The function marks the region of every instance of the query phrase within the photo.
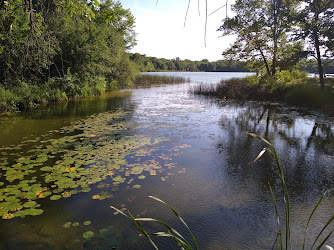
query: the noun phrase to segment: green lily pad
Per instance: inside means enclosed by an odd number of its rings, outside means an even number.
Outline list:
[[[35,216],[42,214],[44,211],[41,209],[37,209],[31,208],[33,209],[22,210],[26,212],[26,215],[30,215]]]
[[[74,239],[73,241],[72,239],[72,244],[76,245],[79,244],[80,244],[80,240],[78,239]]]
[[[91,190],[91,188],[85,187],[87,188],[83,188],[82,187],[81,192],[90,192]]]
[[[67,222],[62,226],[65,228],[70,228],[70,227],[72,223],[71,222]]]
[[[133,185],[133,188],[137,189],[141,188],[141,185]]]
[[[83,238],[86,239],[92,239],[90,238],[94,237],[94,232],[92,231],[87,231],[83,233]]]
[[[40,168],[41,171],[50,172],[54,169],[51,167],[47,167],[49,166]]]
[[[30,201],[25,203],[24,202],[23,207],[29,208],[34,207],[38,204],[37,203],[36,201]]]
[[[91,224],[91,221],[86,221],[82,224],[86,226],[87,226]]]
[[[75,227],[79,226],[79,224],[80,223],[76,222],[71,225]]]
[[[54,195],[50,197],[50,200],[58,200],[63,196],[59,195]]]

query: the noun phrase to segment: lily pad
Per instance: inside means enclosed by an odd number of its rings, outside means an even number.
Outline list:
[[[54,195],[50,197],[50,200],[58,200],[63,196],[59,195]]]
[[[41,209],[36,209],[32,208],[32,209],[23,210],[23,213],[24,211],[26,215],[30,215],[35,216],[42,214],[44,211]]]
[[[78,239],[74,239],[73,241],[72,239],[72,244],[76,245],[79,244],[80,244],[80,240]]]
[[[36,201],[30,201],[25,203],[24,202],[23,207],[29,208],[34,207],[38,204],[37,203]]]
[[[94,232],[92,231],[87,231],[83,233],[83,238],[86,239],[92,239],[90,238],[94,237]]]
[[[86,221],[82,224],[86,226],[87,226],[91,224],[91,221]]]
[[[108,233],[109,230],[105,228],[103,229],[101,229],[100,232],[101,235],[104,236]]]
[[[70,227],[72,223],[71,222],[67,222],[62,226],[65,228],[70,228]]]
[[[71,225],[75,227],[76,227],[80,225],[78,222],[76,222]]]
[[[91,190],[92,189],[87,187],[82,189],[81,188],[81,192],[90,192]]]

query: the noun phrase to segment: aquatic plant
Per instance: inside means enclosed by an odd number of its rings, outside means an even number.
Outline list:
[[[251,163],[253,163],[263,156],[264,153],[267,152],[274,158],[277,168],[279,172],[280,181],[283,192],[283,197],[285,213],[285,241],[283,244],[283,231],[281,227],[278,208],[277,203],[277,199],[275,194],[271,187],[270,188],[272,194],[273,200],[274,205],[277,218],[278,229],[277,236],[279,239],[279,244],[277,244],[277,238],[274,244],[278,249],[286,249],[291,248],[291,235],[290,212],[290,199],[287,185],[284,176],[283,168],[279,160],[277,152],[275,148],[269,141],[262,137],[256,134],[252,133],[246,133],[249,135],[260,140],[265,143],[269,147],[265,147]],[[314,214],[322,202],[325,196],[330,190],[324,193],[314,207],[308,219],[305,231],[303,245],[302,249],[304,249],[308,230],[310,225],[310,222]],[[317,236],[313,243],[311,249],[315,246],[319,238],[328,227],[334,219],[334,214],[330,216],[330,217]],[[334,229],[332,229],[319,244],[316,249],[320,249],[327,241],[334,231]]]
[[[110,207],[116,211],[116,212],[121,214],[131,220],[136,226],[139,230],[149,241],[155,249],[158,249],[157,245],[154,242],[151,237],[153,236],[162,237],[169,237],[173,239],[178,245],[182,249],[188,250],[193,249],[190,243],[176,230],[164,221],[159,220],[151,218],[135,218],[128,210],[129,216],[113,206]],[[157,201],[166,205],[182,223],[186,227],[189,232],[191,236],[193,245],[194,245],[195,249],[199,249],[195,238],[192,232],[189,227],[179,214],[178,214],[174,208],[165,202],[153,196],[148,196]],[[148,233],[141,224],[140,222],[154,222],[159,224],[163,226],[167,229],[167,232],[162,232]]]
[[[138,134],[129,134],[129,129],[136,130],[135,124],[126,122],[127,111],[101,113],[79,120],[68,126],[31,140],[27,140],[17,145],[6,146],[0,147],[0,216],[4,219],[10,219],[14,217],[23,217],[27,215],[39,215],[43,209],[33,210],[40,206],[38,199],[48,198],[53,201],[65,198],[69,199],[73,195],[82,192],[89,192],[94,188],[111,188],[112,192],[117,191],[120,185],[131,184],[132,188],[137,189],[141,187],[138,182],[149,175],[156,175],[176,166],[171,162],[172,158],[179,149],[189,147],[188,145],[169,145],[166,149],[167,153],[156,153],[164,147],[161,143],[169,141],[167,139]],[[99,193],[91,194],[92,199],[101,200],[110,198],[114,195],[102,189]]]

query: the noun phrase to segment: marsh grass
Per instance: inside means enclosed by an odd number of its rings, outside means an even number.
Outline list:
[[[249,78],[238,78],[234,79],[224,80],[217,84],[200,84],[191,88],[189,92],[193,94],[213,97],[221,99],[251,100],[260,100],[267,101],[271,100],[273,101],[280,100],[285,93],[284,90],[284,86],[278,85],[274,87],[268,84],[260,84],[256,83],[252,84],[249,82]]]
[[[324,90],[321,90],[317,80],[318,79],[302,77],[305,75],[289,74],[285,72],[281,72],[278,76],[273,77],[263,76],[251,76],[244,78],[240,78],[227,80],[223,80],[219,83],[215,84],[200,84],[190,88],[189,92],[192,94],[208,96],[220,99],[249,100],[283,102],[291,105],[316,107],[324,109],[326,111],[328,110],[334,113],[334,79],[325,79],[326,86]]]
[[[184,78],[186,77],[179,77],[173,76],[159,75],[139,74],[138,73],[135,77],[134,82],[134,87],[147,87],[161,85],[174,84],[178,84],[188,82],[191,80]]]

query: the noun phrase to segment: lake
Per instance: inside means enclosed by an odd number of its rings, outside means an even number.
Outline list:
[[[250,73],[158,72],[153,74],[166,74],[190,78],[189,83],[131,90],[114,91],[97,97],[84,98],[74,101],[40,106],[30,112],[23,112],[10,117],[0,117],[0,213],[3,218],[0,225],[0,249],[152,249],[151,245],[128,219],[109,207],[114,206],[139,217],[151,217],[166,221],[190,240],[188,232],[167,207],[147,197],[152,195],[169,203],[177,210],[192,230],[201,249],[271,249],[277,237],[277,219],[269,185],[275,190],[281,223],[284,224],[282,196],[277,168],[273,159],[267,153],[255,163],[249,165],[266,145],[245,133],[252,132],[266,138],[275,146],[284,170],[291,201],[291,239],[294,249],[300,249],[303,243],[305,228],[309,216],[321,195],[327,190],[333,188],[334,172],[334,118],[319,111],[282,105],[278,103],[219,101],[189,94],[189,88],[199,83],[209,84],[236,77],[243,77]],[[333,213],[334,195],[330,192],[322,202],[312,220],[307,235],[306,245],[308,250],[322,227]],[[171,239],[159,238],[154,240],[160,249],[176,249],[175,243]],[[159,226],[145,223],[149,231],[162,230]],[[334,246],[333,235],[326,244]],[[324,233],[334,229],[332,225]]]

